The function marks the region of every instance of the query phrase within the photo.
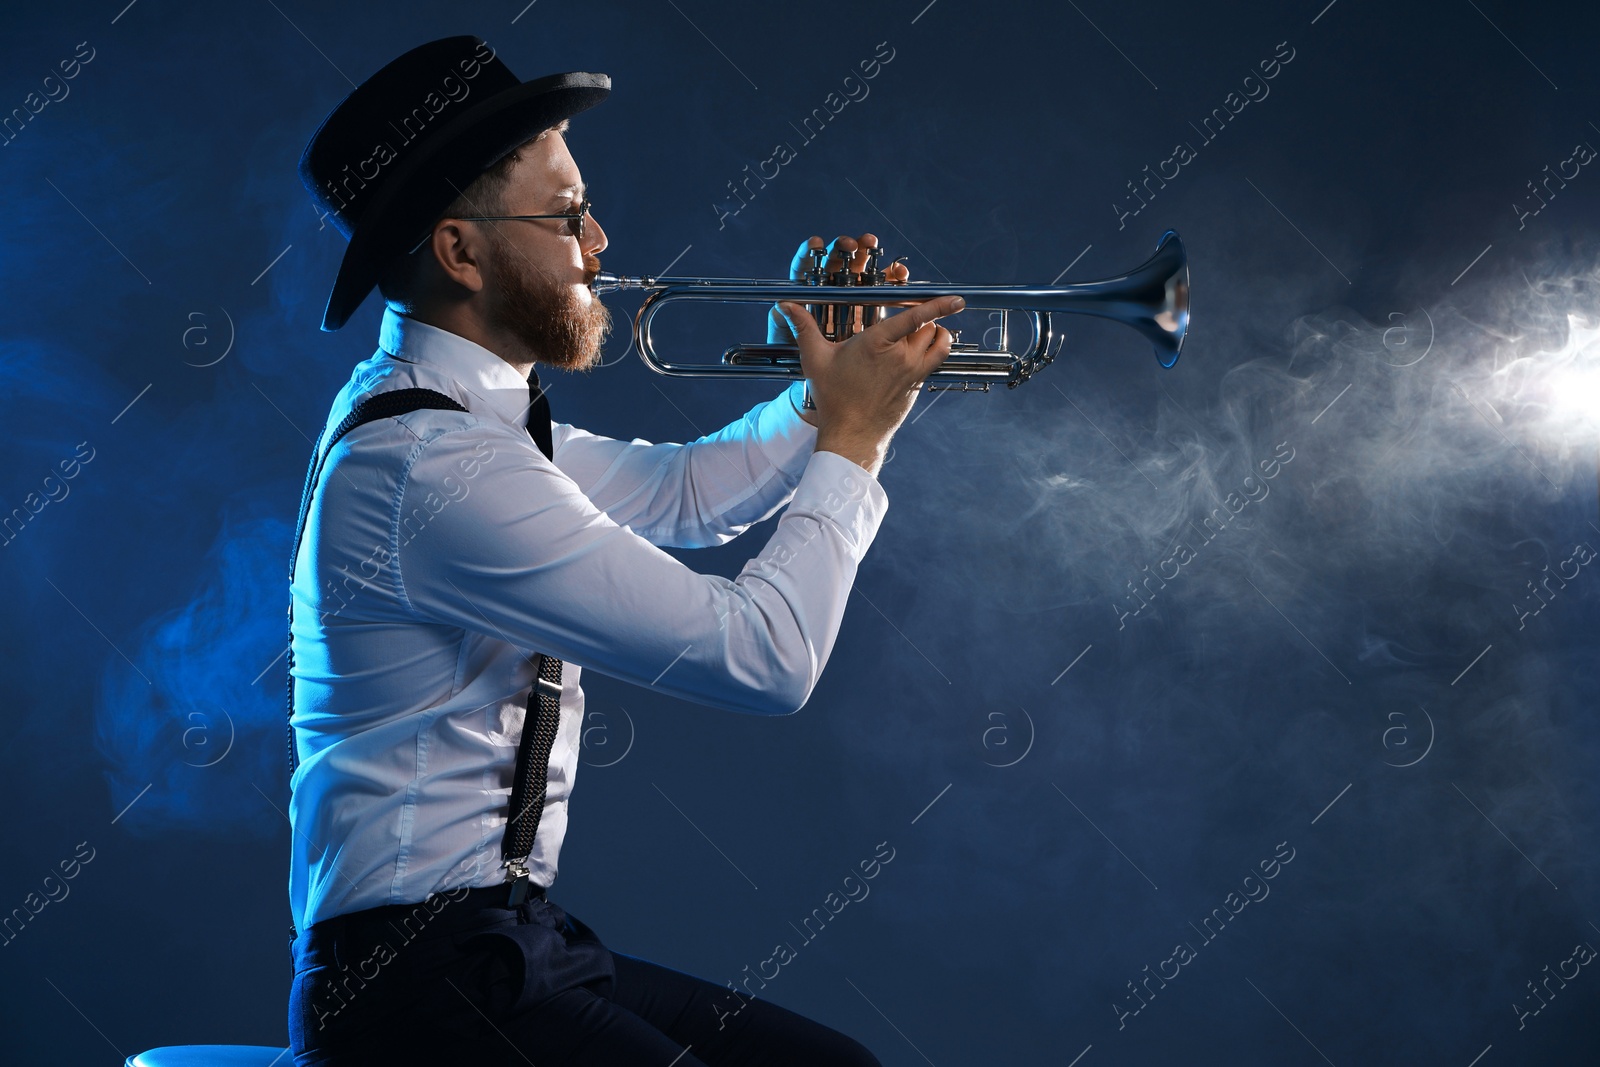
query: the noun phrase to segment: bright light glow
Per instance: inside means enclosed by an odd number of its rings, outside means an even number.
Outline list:
[[[1573,415],[1600,418],[1600,368],[1586,368],[1571,366],[1552,374],[1551,385],[1557,410]]]
[[[1568,315],[1568,338],[1562,347],[1514,360],[1498,372],[1502,400],[1537,418],[1530,423],[1539,437],[1551,445],[1588,447],[1600,442],[1600,317],[1591,322],[1574,315]]]
[[[1575,316],[1569,316],[1569,337],[1567,345],[1558,353],[1550,374],[1550,388],[1553,409],[1569,417],[1584,419],[1600,428],[1600,323],[1588,326]]]

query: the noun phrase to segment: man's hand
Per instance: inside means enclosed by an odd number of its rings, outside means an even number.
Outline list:
[[[785,302],[777,306],[789,335],[796,341],[817,409],[808,420],[818,427],[816,450],[838,452],[876,475],[882,463],[889,441],[910,410],[923,380],[948,357],[952,340],[951,333],[933,320],[959,311],[966,305],[958,295],[931,299],[890,316],[841,343],[829,342],[801,304]],[[830,247],[829,270],[849,257],[851,269],[859,271],[866,262],[865,250],[878,242],[869,233],[858,242],[841,236]],[[799,266],[810,248],[822,246],[815,236],[798,252],[794,263]]]
[[[866,233],[857,238],[841,235],[826,245],[819,236],[813,236],[801,243],[790,264],[789,276],[792,281],[802,281],[810,267],[810,250],[826,247],[828,253],[824,269],[830,273],[838,271],[847,264],[854,273],[863,273],[868,261],[867,250],[879,246],[879,240],[873,233]],[[775,313],[769,317],[768,344],[793,343],[795,338],[780,315]],[[896,262],[884,268],[886,282],[903,283],[909,280],[909,270],[904,263]]]
[[[826,247],[828,254],[824,268],[828,273],[836,272],[847,265],[857,275],[863,272],[868,262],[867,250],[878,246],[879,242],[874,234],[866,233],[857,238],[841,235],[825,246],[820,236],[813,236],[801,243],[791,262],[789,276],[792,281],[802,281],[811,264],[809,251]],[[779,309],[775,305],[768,319],[768,344],[790,344],[796,341]],[[896,262],[884,268],[887,282],[902,283],[909,280],[909,271],[905,264]],[[802,410],[800,414],[802,419],[812,425],[818,425],[815,412]],[[860,321],[858,309],[856,320],[858,327]]]

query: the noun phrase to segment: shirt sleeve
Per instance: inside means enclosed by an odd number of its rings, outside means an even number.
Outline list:
[[[815,445],[816,429],[799,417],[795,399],[804,383],[797,382],[773,400],[759,405],[725,428],[686,444],[614,440],[561,423],[554,428],[554,462],[601,511],[655,545],[695,549],[723,543],[776,512],[795,491]]]
[[[767,543],[734,580],[695,572],[596,506],[573,479],[544,458],[525,437],[476,424],[429,438],[413,452],[399,486],[392,550],[397,593],[404,609],[417,617],[486,634],[685,699],[756,714],[787,714],[804,705],[831,652],[856,570],[880,523],[888,502],[876,478],[851,460],[827,451],[809,455],[790,502]]]

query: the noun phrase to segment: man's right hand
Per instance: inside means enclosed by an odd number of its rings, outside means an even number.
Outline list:
[[[815,449],[839,453],[876,475],[884,460],[890,439],[910,411],[924,379],[948,357],[953,335],[934,320],[960,311],[966,304],[958,295],[930,299],[887,317],[843,342],[829,342],[802,305],[786,301],[778,305],[799,347],[802,368],[811,385],[818,434]]]

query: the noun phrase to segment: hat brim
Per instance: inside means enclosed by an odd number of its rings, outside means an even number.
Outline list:
[[[535,79],[492,96],[455,118],[397,167],[352,234],[325,308],[321,329],[332,333],[344,325],[377,283],[381,267],[390,256],[405,250],[406,234],[426,227],[482,172],[540,132],[598,104],[610,93],[610,78],[602,73],[571,72]]]

